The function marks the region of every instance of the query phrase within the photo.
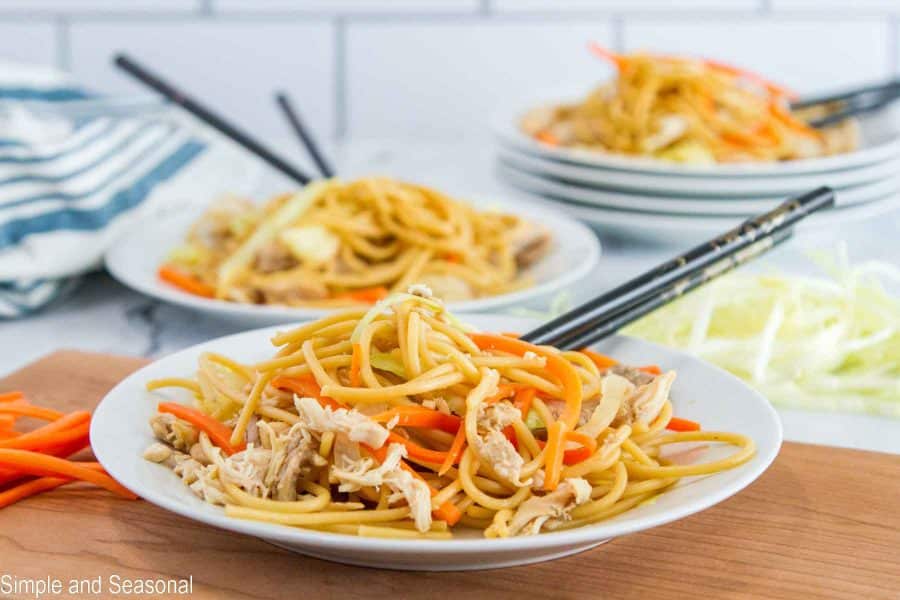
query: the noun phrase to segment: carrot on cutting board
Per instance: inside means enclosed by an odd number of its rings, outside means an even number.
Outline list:
[[[0,465],[14,468],[26,474],[44,476],[48,474],[85,481],[99,486],[125,498],[134,499],[138,497],[106,474],[83,467],[79,463],[31,451],[10,449],[0,449]]]
[[[215,296],[215,289],[193,276],[183,272],[168,265],[162,265],[157,272],[160,279],[182,290],[191,294],[203,297],[212,298]]]
[[[59,477],[40,477],[40,478],[21,483],[11,488],[0,493],[0,508],[4,508],[24,499],[76,481],[75,479]],[[98,463],[76,463],[81,467],[99,472],[103,471],[102,466]]]

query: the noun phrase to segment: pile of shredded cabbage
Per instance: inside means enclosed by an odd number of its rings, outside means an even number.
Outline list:
[[[828,276],[763,275],[739,273],[729,275],[657,311],[627,328],[623,333],[686,350],[724,368],[751,384],[778,406],[856,412],[900,417],[900,300],[888,292],[884,286],[900,283],[900,268],[882,261],[871,261],[851,266],[844,249],[835,256],[814,257]]]

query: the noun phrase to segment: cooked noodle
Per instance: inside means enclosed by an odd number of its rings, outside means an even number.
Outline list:
[[[447,539],[460,527],[481,529],[486,537],[505,537],[584,525],[610,518],[665,492],[684,477],[707,475],[740,466],[755,454],[753,440],[739,434],[690,430],[681,419],[673,419],[669,392],[675,373],[624,367],[601,355],[534,346],[511,337],[469,332],[443,309],[443,305],[424,292],[392,295],[365,313],[349,311],[275,335],[277,358],[244,365],[212,353],[202,356],[196,380],[170,378],[149,383],[149,390],[172,385],[192,391],[200,410],[160,405],[160,413],[150,422],[160,443],[147,450],[147,458],[171,467],[198,495],[233,517],[373,537]],[[725,458],[697,464],[677,464],[661,450],[670,444],[697,443],[733,445],[737,450]]]
[[[792,113],[788,105],[790,92],[753,74],[715,61],[638,53],[621,56],[595,46],[595,51],[615,64],[618,72],[615,79],[601,86],[579,102],[535,109],[526,114],[520,125],[525,132],[548,145],[580,148],[697,164],[736,162],[780,161],[849,152],[858,146],[858,124],[852,119],[818,131],[807,125],[805,119],[821,116],[829,109]]]
[[[501,294],[532,284],[525,271],[548,251],[551,239],[543,227],[500,212],[479,210],[429,188],[387,179],[368,178],[345,183],[335,180],[313,183],[297,193],[278,196],[262,207],[232,198],[214,205],[194,224],[184,244],[173,250],[160,270],[161,278],[193,293],[237,302],[327,307],[375,302],[390,292],[407,289],[414,281],[430,285],[449,302]]]

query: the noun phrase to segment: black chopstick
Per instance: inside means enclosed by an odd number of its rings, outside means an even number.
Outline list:
[[[335,171],[322,154],[313,136],[307,129],[299,114],[295,109],[287,94],[283,92],[276,93],[276,101],[295,133],[298,137],[323,176],[327,178],[334,177]]]
[[[810,126],[817,129],[836,124],[851,117],[865,114],[877,111],[900,99],[900,90],[891,95],[886,95],[863,101],[855,101],[840,110],[827,115],[818,119],[814,119],[808,122]]]
[[[821,104],[831,104],[837,102],[850,101],[853,99],[872,95],[879,96],[892,96],[900,93],[900,79],[894,79],[887,82],[876,84],[871,84],[864,86],[836,92],[829,93],[807,98],[802,98],[799,100],[791,103],[791,109],[794,110],[804,109]]]
[[[735,256],[757,242],[792,227],[810,213],[834,205],[834,192],[830,188],[822,187],[795,198],[788,200],[769,212],[746,221],[737,227],[693,249],[646,272],[522,336],[523,340],[538,344],[547,344],[565,348],[577,348],[572,344],[589,337],[592,331],[609,319],[611,315],[616,315],[650,301],[677,283],[729,257]]]
[[[124,54],[118,54],[113,61],[116,65],[142,83],[161,94],[173,103],[242,146],[275,168],[302,185],[309,183],[313,179],[302,171],[277,155],[247,133],[201,104],[196,100],[149,71]]]
[[[611,335],[635,321],[706,283],[752,260],[774,248],[791,238],[793,234],[793,229],[777,231],[772,235],[761,239],[742,250],[719,261],[704,269],[700,269],[667,287],[664,291],[652,296],[644,302],[635,304],[608,317],[582,336],[566,341],[565,348],[578,349],[586,347]]]

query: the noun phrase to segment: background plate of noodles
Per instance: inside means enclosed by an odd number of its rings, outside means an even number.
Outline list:
[[[170,259],[174,250],[182,247],[186,236],[202,213],[202,208],[192,207],[187,210],[146,220],[118,240],[106,254],[106,265],[111,274],[122,283],[148,296],[244,324],[266,325],[320,317],[330,313],[337,307],[326,303],[291,305],[280,302],[277,295],[270,296],[271,302],[245,302],[207,297],[185,292],[160,279],[160,267]],[[540,229],[546,239],[546,243],[534,261],[520,270],[518,279],[501,290],[494,291],[489,287],[478,297],[455,300],[448,297],[447,306],[454,311],[476,312],[523,305],[552,295],[582,279],[594,269],[600,257],[600,245],[595,235],[585,226],[553,209],[546,209],[523,203],[501,202],[490,197],[472,204],[480,211],[497,211],[515,216],[518,221]],[[319,252],[328,241],[309,236],[308,250]],[[426,283],[443,296],[449,295],[432,281],[425,281],[418,277],[417,281],[408,283]],[[364,268],[359,274],[364,277],[368,274]],[[273,276],[265,276],[268,281],[274,280]]]
[[[738,432],[754,440],[757,454],[741,466],[709,476],[687,478],[653,500],[602,522],[561,531],[498,539],[485,539],[479,530],[454,532],[454,539],[385,539],[360,537],[226,517],[222,509],[200,500],[172,471],[143,459],[144,451],[154,440],[148,424],[160,400],[191,404],[190,393],[185,390],[146,391],[148,381],[172,376],[190,377],[203,353],[215,352],[246,364],[270,358],[275,350],[269,341],[280,328],[273,327],[238,334],[203,343],[160,360],[131,375],[109,393],[95,412],[91,434],[96,456],[111,475],[146,500],[176,514],[223,529],[261,538],[300,553],[335,561],[374,567],[414,570],[462,570],[501,567],[553,559],[586,550],[613,538],[672,522],[715,505],[743,489],[762,474],[777,455],[781,442],[781,426],[776,414],[764,398],[727,372],[680,352],[627,337],[614,337],[598,345],[596,349],[627,364],[656,364],[679,373],[670,396],[676,415],[702,423],[704,430]],[[525,332],[538,324],[531,320],[498,316],[464,316],[471,326],[487,331]],[[730,450],[710,447],[700,462],[730,454]]]

